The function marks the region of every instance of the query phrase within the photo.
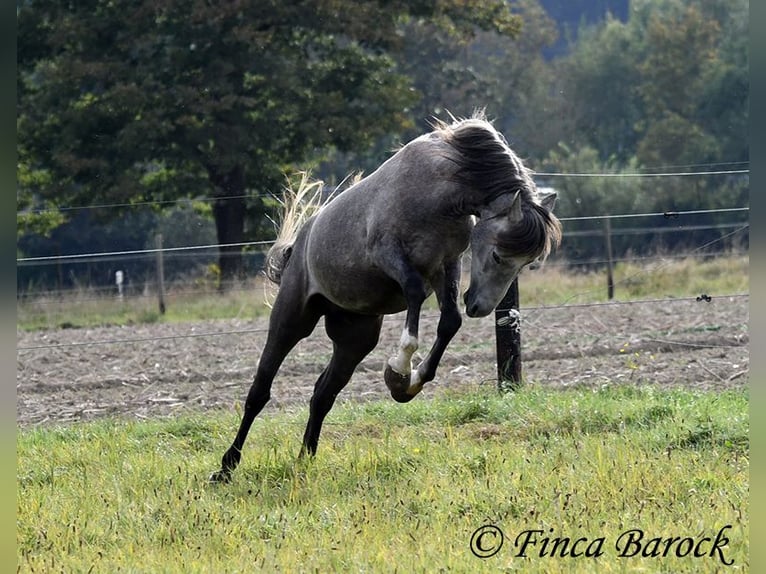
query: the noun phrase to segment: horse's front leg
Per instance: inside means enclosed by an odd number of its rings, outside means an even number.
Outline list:
[[[400,285],[407,305],[406,319],[396,354],[387,361],[384,373],[384,380],[394,399],[399,402],[406,402],[412,399],[421,389],[411,389],[410,381],[412,372],[411,363],[412,357],[418,347],[418,335],[420,312],[428,293],[424,279],[410,263],[397,241],[385,240],[372,247],[372,255],[375,263]]]
[[[404,327],[401,335],[396,355],[388,360],[384,373],[384,380],[391,393],[392,397],[398,402],[407,402],[420,392],[422,385],[413,387],[411,383],[412,371],[411,364],[413,356],[418,347],[418,337],[420,313],[427,294],[424,282],[421,276],[413,271],[405,283],[404,291],[407,302],[407,310]]]
[[[428,355],[411,377],[410,391],[419,392],[424,384],[434,379],[438,365],[448,345],[462,325],[462,318],[457,303],[458,297],[461,266],[461,259],[445,263],[443,279],[440,285],[436,285],[436,293],[441,311],[440,319],[437,328],[437,337]]]

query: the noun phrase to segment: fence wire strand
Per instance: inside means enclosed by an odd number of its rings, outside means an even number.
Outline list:
[[[618,176],[629,177],[664,177],[702,175],[749,174],[750,170],[745,168],[733,170],[692,171],[679,172],[666,170],[678,169],[705,168],[719,166],[729,166],[748,165],[750,161],[735,161],[731,162],[717,162],[709,163],[647,167],[643,170],[663,170],[659,172],[652,171],[640,173],[625,174],[607,173],[575,173],[553,172],[536,172],[532,175],[543,177],[614,177]],[[223,199],[246,199],[277,198],[273,192],[258,193],[235,195],[223,197],[209,196],[194,198],[184,198],[173,200],[163,200],[84,205],[80,206],[66,206],[17,210],[17,215],[25,215],[95,209],[112,209],[134,207],[170,205],[199,202],[211,202]]]
[[[82,347],[119,344],[126,344],[152,342],[169,340],[251,334],[268,332],[268,328],[258,328],[256,329],[246,329],[162,336],[96,340],[97,341],[84,341],[17,347],[17,352],[44,349],[56,349],[72,347]],[[524,313],[579,308],[591,308],[663,303],[675,303],[689,301],[700,301],[695,297],[680,297],[676,298],[643,299],[635,300],[601,302],[577,304],[546,305],[521,308]],[[738,293],[732,294],[718,295],[710,299],[719,300],[749,298],[749,293]],[[421,319],[438,319],[441,314],[436,312],[422,312]],[[496,312],[508,312],[512,309],[497,309]]]
[[[736,170],[699,171],[652,173],[576,173],[554,172],[534,172],[532,175],[542,177],[563,177],[586,178],[631,178],[654,177],[678,177],[701,176],[727,175],[750,174],[750,169],[738,169]]]
[[[61,261],[74,262],[82,262],[92,260],[107,260],[114,258],[149,255],[155,254],[160,251],[164,253],[177,253],[186,251],[203,250],[207,249],[214,250],[231,247],[251,247],[256,246],[263,247],[272,245],[275,240],[261,240],[226,244],[210,244],[180,247],[146,248],[148,249],[85,253],[62,255],[53,255],[17,258],[15,263],[26,265]],[[668,218],[692,215],[749,211],[750,207],[739,207],[737,208],[725,208],[709,210],[700,210],[604,215],[584,216],[560,218],[561,222],[632,218],[653,217],[661,216]],[[696,225],[693,230],[719,229],[719,225]],[[636,232],[636,229],[624,230],[617,228],[612,230],[612,236],[618,236],[624,231]],[[647,232],[665,231],[665,228],[649,228]],[[679,229],[671,229],[675,232],[684,231],[684,226]],[[722,224],[728,228],[738,223]],[[576,231],[570,233],[584,233]],[[594,233],[603,234],[599,231]]]

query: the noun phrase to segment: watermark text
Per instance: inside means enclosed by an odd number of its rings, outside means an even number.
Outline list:
[[[595,558],[610,554],[622,559],[641,558],[665,558],[670,557],[698,559],[711,559],[727,566],[734,565],[734,560],[725,555],[730,542],[726,532],[733,527],[729,524],[720,528],[716,533],[708,535],[662,536],[653,536],[638,528],[628,529],[620,533],[611,540],[606,536],[562,536],[550,528],[546,531],[542,529],[525,529],[517,531],[512,540],[511,552],[514,558]],[[480,559],[488,559],[499,553],[506,539],[504,532],[497,525],[485,524],[474,531],[471,536],[470,545],[471,552]]]

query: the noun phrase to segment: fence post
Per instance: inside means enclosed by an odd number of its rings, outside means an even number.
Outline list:
[[[157,259],[156,257],[157,265],[158,297],[159,299],[159,310],[161,314],[164,314],[166,310],[164,296],[164,270],[162,246],[162,234],[158,233],[156,237]]]
[[[61,247],[60,242],[56,242],[56,254],[59,258],[56,259],[56,263],[58,287],[59,294],[63,293],[64,287],[64,278],[62,262],[61,258]]]
[[[611,220],[609,216],[604,219],[605,242],[607,266],[607,279],[608,299],[612,300],[614,296],[613,265],[613,259],[611,237]]]
[[[123,298],[123,292],[124,274],[122,270],[117,270],[115,273],[115,282],[117,286],[118,292],[118,297],[121,301]]]
[[[495,312],[496,346],[498,387],[501,391],[518,389],[522,383],[521,340],[521,334],[519,308],[519,300],[518,279],[514,279],[504,297],[498,305]]]

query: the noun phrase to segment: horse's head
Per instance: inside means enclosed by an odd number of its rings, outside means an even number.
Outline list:
[[[501,300],[512,282],[526,265],[540,258],[545,258],[552,248],[559,244],[561,237],[561,227],[559,221],[551,212],[557,195],[552,193],[540,198],[540,203],[523,202],[520,192],[512,196],[507,196],[491,209],[483,212],[471,235],[471,281],[464,297],[468,317],[481,317],[490,314]]]

